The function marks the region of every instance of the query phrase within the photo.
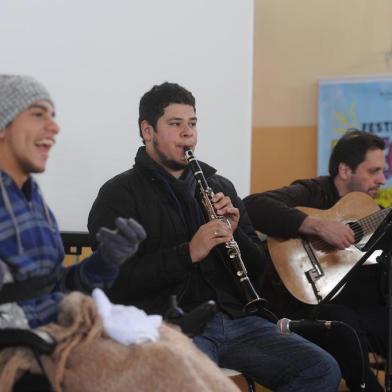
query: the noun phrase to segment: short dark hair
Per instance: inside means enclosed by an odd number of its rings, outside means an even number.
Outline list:
[[[143,95],[140,101],[139,108],[139,120],[138,120],[140,136],[143,138],[141,128],[141,124],[145,119],[153,128],[155,130],[158,119],[164,114],[164,109],[172,103],[191,105],[196,112],[195,99],[191,92],[176,83],[165,82],[160,85],[156,85]]]
[[[329,162],[329,175],[334,178],[338,173],[339,163],[345,163],[353,171],[355,171],[358,165],[366,159],[366,155],[368,151],[377,149],[384,150],[385,148],[385,143],[383,139],[374,134],[359,130],[351,127],[338,141],[332,151]]]

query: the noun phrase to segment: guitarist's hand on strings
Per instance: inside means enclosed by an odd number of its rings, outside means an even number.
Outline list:
[[[229,242],[232,238],[232,233],[230,227],[226,224],[218,220],[213,220],[209,222],[200,226],[195,234],[189,244],[189,249],[191,258],[193,263],[201,262],[210,252],[215,246]]]
[[[312,235],[316,235],[335,248],[342,250],[347,248],[355,242],[354,234],[351,228],[347,225],[337,221],[324,220],[311,216],[307,216],[300,226],[299,231],[302,234]]]

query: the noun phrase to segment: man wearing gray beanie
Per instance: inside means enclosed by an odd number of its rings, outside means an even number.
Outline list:
[[[58,311],[58,304],[63,296],[63,291],[76,290],[89,293],[96,287],[105,287],[111,284],[117,275],[120,264],[135,253],[139,244],[145,237],[144,229],[134,220],[119,218],[116,222],[116,230],[101,229],[98,237],[100,244],[97,250],[89,257],[80,263],[67,268],[63,266],[64,250],[56,219],[46,204],[37,184],[30,174],[44,171],[49,152],[54,144],[60,128],[55,121],[54,104],[47,89],[38,81],[28,76],[0,74],[0,328],[24,326],[34,328],[56,320]],[[14,284],[11,282],[25,283],[24,289],[28,288],[21,299],[19,292],[16,299],[5,298],[4,293]]]
[[[0,77],[0,131],[2,131],[16,116],[27,108],[36,101],[41,100],[47,101],[54,107],[53,101],[50,96],[46,88],[40,83],[33,78],[28,76],[12,75],[6,75],[2,74]]]

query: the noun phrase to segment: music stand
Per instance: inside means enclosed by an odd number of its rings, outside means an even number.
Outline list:
[[[391,392],[392,380],[392,299],[392,270],[391,266],[392,262],[392,209],[367,242],[362,249],[365,253],[349,272],[337,284],[319,304],[325,303],[331,300],[353,274],[368,258],[375,250],[382,250],[382,254],[377,257],[377,261],[387,266],[388,274],[388,295],[387,299],[388,315],[388,349],[385,376],[385,387],[387,392]]]

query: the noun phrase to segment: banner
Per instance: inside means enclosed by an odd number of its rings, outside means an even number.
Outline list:
[[[376,198],[377,202],[385,207],[392,206],[392,76],[385,76],[363,77],[342,79],[324,79],[319,81],[319,104],[318,127],[318,175],[328,175],[328,163],[331,150],[338,139],[346,132],[347,128],[356,128],[373,133],[384,139],[386,144],[385,154],[386,158],[386,164],[385,171],[386,183],[379,192]]]

